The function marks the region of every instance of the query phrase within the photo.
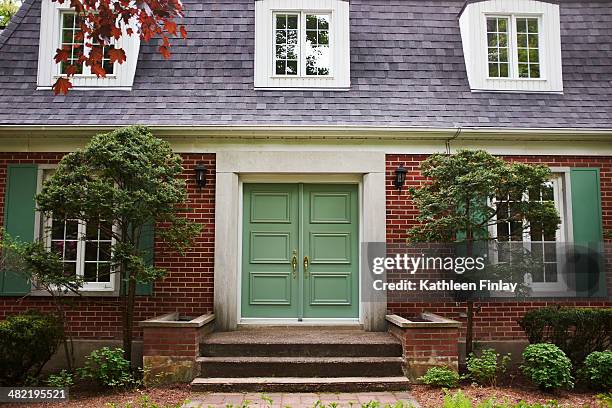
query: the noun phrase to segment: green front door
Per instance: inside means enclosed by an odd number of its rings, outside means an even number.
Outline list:
[[[244,184],[243,215],[241,317],[264,318],[358,318],[358,247],[359,241],[357,184]]]

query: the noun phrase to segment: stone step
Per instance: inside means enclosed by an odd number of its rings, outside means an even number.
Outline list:
[[[191,386],[194,391],[203,392],[303,392],[360,392],[383,391],[406,391],[409,387],[409,382],[405,376],[396,376],[392,377],[335,377],[331,378],[309,377],[255,377],[233,378],[197,378],[192,381]]]
[[[403,375],[402,367],[403,357],[371,357],[366,357],[201,357],[196,360],[200,363],[202,377],[339,377],[390,377]]]
[[[381,332],[365,332],[361,330],[308,329],[304,328],[277,328],[271,327],[266,329],[260,329],[240,330],[232,332],[216,332],[205,338],[200,345],[200,355],[208,357],[263,357],[267,356],[274,357],[396,357],[402,356],[402,350],[401,343],[389,333]]]

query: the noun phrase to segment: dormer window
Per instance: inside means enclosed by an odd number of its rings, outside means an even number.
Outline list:
[[[349,6],[346,0],[323,0],[317,3],[315,8],[302,9],[303,2],[296,0],[258,0],[256,6],[255,88],[348,88],[350,84],[349,45]]]
[[[562,74],[559,5],[541,1],[523,0],[506,0],[502,2],[489,0],[469,3],[460,15],[460,23],[466,67],[472,91],[509,91],[561,93],[563,89]]]
[[[49,90],[59,76],[65,75],[69,66],[74,65],[77,69],[77,73],[71,79],[74,89],[108,88],[121,89],[130,89],[133,83],[140,45],[140,39],[138,35],[127,36],[125,28],[122,37],[115,42],[115,46],[122,48],[125,52],[127,59],[123,64],[115,63],[111,65],[108,54],[109,48],[103,49],[103,66],[106,72],[106,77],[97,77],[88,65],[78,63],[78,55],[81,50],[86,54],[91,52],[91,47],[84,47],[85,42],[90,42],[96,45],[96,41],[87,41],[82,36],[78,16],[67,1],[61,3],[50,0],[41,0],[41,15],[38,70],[37,83],[39,89]],[[54,60],[55,51],[60,48],[68,48],[70,52],[68,63],[56,64]]]
[[[60,48],[67,48],[71,50],[68,59],[68,63],[61,63],[59,69],[60,74],[66,74],[66,70],[69,65],[73,65],[77,67],[77,75],[92,75],[90,68],[84,64],[78,64],[78,54],[82,49],[86,55],[92,49],[84,46],[85,40],[82,36],[77,14],[71,11],[61,12],[61,41]],[[107,76],[114,74],[114,64],[111,65],[108,54],[109,48],[104,47],[103,54],[102,65],[106,72]],[[98,45],[97,39],[90,42],[94,45]]]
[[[537,79],[541,78],[540,63],[539,34],[539,18],[535,17],[500,16],[488,16],[487,21],[488,67],[488,78],[516,78]]]

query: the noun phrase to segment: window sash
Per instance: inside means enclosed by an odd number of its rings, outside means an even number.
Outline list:
[[[292,11],[274,11],[272,14],[272,63],[272,77],[289,78],[333,78],[333,73],[334,60],[333,51],[334,44],[333,33],[333,13],[329,11],[324,11],[294,10]],[[306,69],[307,59],[306,51],[307,47],[307,15],[323,16],[327,16],[329,22],[328,31],[328,47],[329,63],[328,74],[324,75],[307,75]],[[296,48],[298,64],[297,70],[297,74],[277,74],[276,69],[277,58],[276,54],[277,46],[282,45],[277,43],[277,16],[292,15],[298,17],[298,43]]]
[[[561,219],[561,222],[555,234],[555,241],[532,241],[542,246],[540,251],[543,264],[549,264],[554,263],[545,260],[545,244],[558,244],[566,242],[565,231],[565,221],[564,217],[565,211],[565,195],[563,192],[563,176],[557,173],[550,181],[552,183],[554,204]],[[561,251],[556,250],[556,265],[557,281],[546,281],[546,276],[543,275],[545,281],[532,281],[531,286],[534,290],[543,291],[560,291],[566,288],[565,284],[561,278],[559,266],[561,262]],[[504,244],[524,246],[528,250],[533,251],[530,228],[526,228],[522,231],[520,240],[516,240],[500,241]],[[492,262],[499,263],[499,248],[493,247],[490,254]],[[489,227],[489,231],[491,235],[497,237],[497,231],[498,223]],[[529,198],[528,193],[524,193],[522,199],[525,200]],[[497,238],[494,242],[500,242]]]
[[[59,26],[59,48],[69,44],[64,42],[64,31],[71,31],[72,33],[71,44],[77,44],[76,40],[73,36],[81,29],[77,29],[76,12],[70,10],[66,11],[60,11]],[[113,47],[113,44],[108,48],[103,46],[103,51],[102,66],[105,68],[107,76],[115,76],[116,63],[111,64],[107,53],[109,49]],[[96,76],[91,72],[91,68],[84,63],[81,66],[81,71],[74,76]],[[73,23],[74,27],[70,30],[64,27],[64,17],[67,15],[74,15]],[[83,46],[87,39],[83,39],[83,43],[81,47],[85,56],[89,55],[91,48]],[[58,75],[66,75],[63,69],[64,63],[63,61],[61,64],[57,64],[57,69]],[[78,52],[73,48],[71,51],[71,59],[69,56],[69,62],[76,60],[76,55]],[[95,44],[98,41],[91,41]]]
[[[516,14],[484,14],[485,34],[485,59],[485,67],[487,80],[507,80],[538,81],[545,80],[544,58],[543,23],[542,15]],[[488,19],[508,19],[508,51],[509,73],[508,77],[491,76],[489,69],[489,48],[496,48],[494,47],[489,47],[488,36]],[[531,50],[537,50],[538,57],[539,77],[521,77],[519,67],[519,52],[517,20],[523,19],[537,19],[537,34],[538,44],[537,48],[531,48]]]

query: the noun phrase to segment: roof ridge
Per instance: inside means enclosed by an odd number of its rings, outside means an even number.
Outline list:
[[[24,0],[16,14],[10,19],[9,23],[0,33],[0,51],[15,30],[19,25],[33,4],[35,0]]]

